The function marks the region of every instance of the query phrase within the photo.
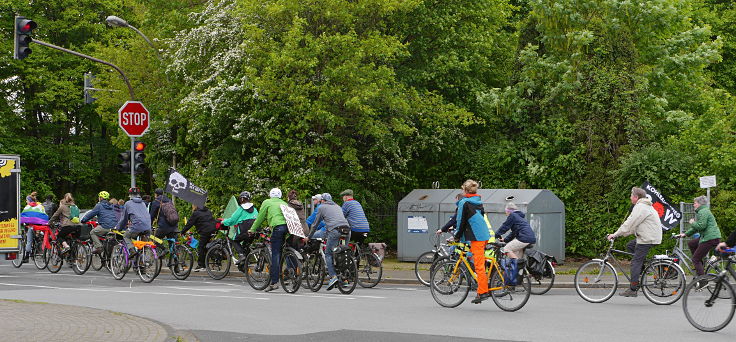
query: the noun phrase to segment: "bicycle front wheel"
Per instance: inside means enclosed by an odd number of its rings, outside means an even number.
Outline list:
[[[358,281],[357,266],[355,261],[351,255],[347,257],[346,265],[340,265],[341,271],[337,271],[338,282],[338,286],[339,291],[343,294],[351,294],[356,287]],[[338,267],[336,264],[336,270]]]
[[[78,275],[84,274],[89,268],[91,264],[91,252],[89,249],[89,247],[81,243],[77,243],[74,250],[70,251],[72,254],[71,258],[73,271]]]
[[[376,286],[381,280],[383,268],[381,259],[376,254],[371,252],[361,253],[357,266],[358,270],[358,284],[364,288],[371,288]]]
[[[257,249],[259,250],[254,250],[249,253],[246,259],[245,270],[246,279],[251,287],[259,291],[264,289],[270,284],[270,262],[268,253],[266,249]]]
[[[125,248],[123,244],[117,244],[113,249],[111,253],[109,264],[111,273],[116,280],[120,280],[124,278],[129,268],[127,257],[127,252],[123,249]]]
[[[541,295],[547,293],[552,287],[554,283],[555,277],[555,270],[552,264],[549,260],[546,260],[543,270],[541,274],[530,274],[531,284],[531,293],[535,295]]]
[[[43,241],[34,241],[33,259],[34,263],[37,269],[41,270],[47,267],[48,263],[45,255],[45,251],[43,248]]]
[[[208,250],[205,257],[206,269],[210,277],[216,280],[223,279],[229,272],[232,261],[229,252],[223,246],[218,244]]]
[[[53,242],[50,249],[46,249],[46,259],[48,262],[47,268],[51,273],[55,273],[59,272],[63,264],[63,258],[61,254],[61,247],[57,242]]]
[[[174,278],[181,280],[185,280],[191,273],[194,262],[192,252],[186,247],[182,245],[176,245],[174,251],[174,255],[169,259],[170,264],[169,267]]]
[[[686,284],[685,276],[683,270],[671,261],[667,260],[656,261],[648,265],[643,272],[640,283],[643,293],[648,300],[657,305],[668,305],[676,302],[682,297]]]
[[[431,267],[435,259],[436,252],[429,251],[420,255],[418,259],[416,260],[414,268],[414,272],[417,279],[420,283],[426,286],[430,286]]]
[[[522,275],[518,275],[517,285],[506,285],[504,282],[497,269],[491,273],[489,288],[496,290],[491,290],[491,297],[495,304],[502,310],[511,312],[519,310],[527,303],[531,293],[531,280],[524,270]]]
[[[683,300],[683,308],[686,318],[693,326],[700,330],[708,332],[712,332],[720,330],[727,326],[732,319],[736,310],[736,294],[732,286],[725,277],[719,279],[717,275],[707,274],[698,278],[686,287]],[[708,280],[708,285],[697,290],[697,280]]]
[[[16,255],[16,258],[12,260],[12,265],[16,268],[18,268],[22,266],[26,251],[25,250],[26,241],[25,232],[24,234],[23,232],[22,237],[23,238],[17,239],[18,245],[18,251]]]
[[[293,293],[297,292],[301,284],[302,278],[302,264],[295,253],[291,250],[287,250],[283,253],[281,265],[280,280],[281,285],[287,293]]]
[[[462,304],[467,297],[471,287],[472,279],[469,272],[462,263],[456,266],[458,261],[445,257],[435,261],[431,267],[430,282],[430,291],[435,301],[440,305],[444,307],[453,308]]]
[[[602,260],[596,259],[588,262],[580,266],[577,271],[574,279],[575,283],[575,288],[578,294],[585,300],[592,303],[601,303],[606,301],[612,297],[617,289],[618,281],[617,273],[611,264]]]
[[[325,275],[324,267],[325,269],[324,261],[319,253],[313,253],[308,255],[305,266],[304,275],[306,282],[307,287],[314,292],[318,292],[323,285]]]
[[[145,283],[149,283],[153,281],[159,273],[160,271],[161,262],[155,253],[151,245],[145,245],[139,253],[136,258],[137,273],[138,273],[140,279]]]

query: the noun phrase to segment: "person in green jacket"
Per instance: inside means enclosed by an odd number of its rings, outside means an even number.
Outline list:
[[[263,202],[256,220],[250,230],[251,232],[255,233],[265,221],[272,228],[271,239],[270,238],[272,252],[270,272],[270,285],[264,290],[268,292],[272,291],[278,288],[278,282],[280,274],[281,256],[281,250],[284,242],[285,236],[288,231],[286,220],[281,209],[281,205],[288,206],[287,202],[281,199],[282,195],[281,189],[274,188],[269,191],[269,198]]]
[[[249,191],[244,191],[240,193],[238,201],[239,205],[235,212],[221,223],[225,226],[230,227],[227,237],[233,241],[233,246],[240,256],[237,265],[243,264],[249,252],[249,248],[253,235],[250,230],[257,217],[259,212],[251,202],[252,197]]]
[[[711,249],[715,248],[720,243],[721,233],[714,216],[710,211],[708,198],[704,196],[700,196],[694,199],[694,206],[696,213],[696,218],[690,220],[691,228],[684,233],[679,235],[681,237],[694,235],[696,233],[700,233],[700,237],[689,241],[688,246],[692,253],[692,260],[698,276],[702,276],[704,273],[703,259]],[[699,287],[705,286],[705,281],[704,284],[699,284]]]

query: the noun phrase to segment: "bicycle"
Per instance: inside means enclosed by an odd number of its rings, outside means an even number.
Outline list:
[[[100,253],[92,255],[92,269],[99,271],[104,267],[106,268],[108,272],[111,272],[111,268],[110,263],[111,258],[114,247],[123,241],[122,233],[116,230],[112,230],[106,234],[105,237],[99,237],[100,241],[102,244],[102,249]]]
[[[465,301],[471,288],[477,284],[477,276],[467,257],[466,244],[459,242],[448,242],[449,246],[455,246],[453,255],[440,258],[431,266],[430,287],[431,293],[435,301],[441,306],[452,308],[457,307]],[[531,282],[529,277],[523,269],[517,276],[517,285],[509,285],[504,277],[504,271],[495,256],[484,256],[486,263],[486,273],[489,277],[489,287],[490,297],[501,310],[512,312],[521,309],[527,302],[531,294]],[[486,243],[486,249],[495,249],[495,254],[503,261],[506,257],[501,249],[506,243],[500,242]],[[457,298],[452,297],[457,294]]]
[[[56,232],[52,235],[51,248],[46,250],[46,259],[48,262],[47,269],[52,273],[58,273],[63,265],[65,259],[70,264],[73,271],[78,275],[84,274],[89,268],[91,264],[91,252],[89,247],[85,241],[81,240],[79,236],[75,233],[70,233],[67,237],[71,237],[68,241],[69,247],[68,251],[62,253],[62,244],[58,242],[58,234],[59,230],[57,226]]]
[[[333,251],[333,263],[338,281],[337,286],[339,291],[344,294],[349,294],[353,292],[359,280],[357,264],[353,255],[353,251],[349,246],[345,245],[347,235],[343,234],[340,239],[341,241]],[[317,292],[324,284],[327,275],[326,266],[326,239],[310,239],[307,246],[308,250],[305,250],[306,256],[304,268],[304,277],[307,283],[307,287],[314,292]]]
[[[452,250],[446,243],[440,242],[446,240],[446,237],[440,234],[434,234],[433,239],[433,243],[434,249],[423,253],[419,256],[415,263],[414,270],[414,274],[420,283],[426,286],[430,286],[431,265],[438,259],[450,255]]]
[[[364,288],[371,288],[376,286],[381,280],[383,270],[382,259],[376,254],[372,252],[370,248],[362,243],[355,242],[347,244],[351,249],[353,253],[353,256],[357,262],[358,278],[357,283]]]
[[[736,310],[736,293],[727,278],[728,274],[736,278],[736,273],[733,268],[733,264],[736,263],[734,255],[731,255],[728,259],[728,263],[725,269],[716,274],[706,274],[698,278],[686,287],[683,300],[683,311],[689,323],[701,331],[714,332],[722,329],[728,325],[732,319]],[[736,249],[726,249],[725,251],[729,253],[735,253]],[[707,285],[701,286],[700,281],[707,281]],[[713,322],[707,322],[712,318]]]
[[[155,249],[155,244],[150,241],[133,240],[133,246],[136,251],[134,255],[131,255],[124,240],[113,248],[111,255],[110,266],[111,272],[114,278],[118,280],[122,280],[131,267],[135,268],[141,280],[146,283],[152,282],[160,271],[161,264],[158,259]],[[116,231],[116,234],[122,235],[121,232]]]
[[[666,254],[682,267],[684,266],[683,271],[687,270],[688,274],[695,275],[696,273],[691,258],[676,244],[671,253],[668,251],[664,252]],[[710,273],[717,274],[724,269],[728,262],[727,259],[723,260],[715,255],[711,256],[713,257],[707,259],[705,267],[705,273]],[[677,234],[672,233],[670,237],[676,241],[682,238]]]
[[[30,228],[24,223],[20,237],[18,238],[19,248],[16,258],[12,260],[12,265],[16,268],[21,267],[23,263],[26,263],[25,259],[27,252],[32,257],[35,267],[40,270],[46,268],[48,263],[45,257],[44,234],[48,232],[48,226],[39,226],[35,225],[31,228]],[[31,252],[25,250],[27,243],[27,233],[29,229],[33,230],[32,236],[33,240],[31,243]]]
[[[672,259],[665,255],[661,255],[645,260],[639,282],[640,288],[647,299],[651,302],[658,305],[668,305],[676,302],[682,295],[686,284],[684,272],[680,266]],[[621,264],[612,253],[626,254],[633,257],[634,253],[613,249],[614,240],[612,239],[608,248],[602,259],[594,259],[580,266],[577,271],[574,279],[576,292],[585,300],[592,303],[603,303],[613,296],[618,286],[618,273],[616,269],[608,260],[613,260],[619,268],[622,268]],[[624,272],[623,274],[630,283],[632,279]]]
[[[206,271],[210,277],[216,280],[222,279],[229,274],[233,260],[237,261],[236,254],[232,248],[231,243],[227,235],[227,226],[221,226],[222,228],[217,230],[216,234],[209,242],[206,249],[205,259]]]
[[[189,246],[182,242],[181,238],[166,237],[161,242],[166,241],[168,245],[158,262],[159,263],[157,277],[163,267],[162,266],[162,259],[168,256],[167,261],[167,265],[173,277],[178,280],[186,280],[191,273],[194,260],[192,251]]]
[[[263,229],[257,233],[258,235],[258,239],[253,241],[251,245],[249,254],[246,256],[246,260],[244,264],[244,268],[246,279],[251,287],[256,290],[263,290],[270,285],[271,250],[270,249],[270,229]]]

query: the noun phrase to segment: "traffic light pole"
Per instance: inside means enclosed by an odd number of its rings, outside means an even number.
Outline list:
[[[35,39],[31,42],[44,46],[90,60],[109,66],[116,70],[121,76],[126,84],[127,85],[131,101],[135,101],[135,97],[133,89],[127,77],[119,67],[109,62],[93,57],[74,51],[52,44]],[[136,187],[135,170],[135,161],[132,159],[135,153],[134,146],[135,138],[131,137],[130,155],[131,159],[130,165],[131,169],[131,188]]]

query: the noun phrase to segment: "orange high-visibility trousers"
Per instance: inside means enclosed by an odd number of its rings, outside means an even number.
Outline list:
[[[471,253],[473,254],[473,258],[474,266],[478,284],[477,293],[482,294],[488,292],[488,277],[485,270],[485,249],[486,241],[471,241]]]

